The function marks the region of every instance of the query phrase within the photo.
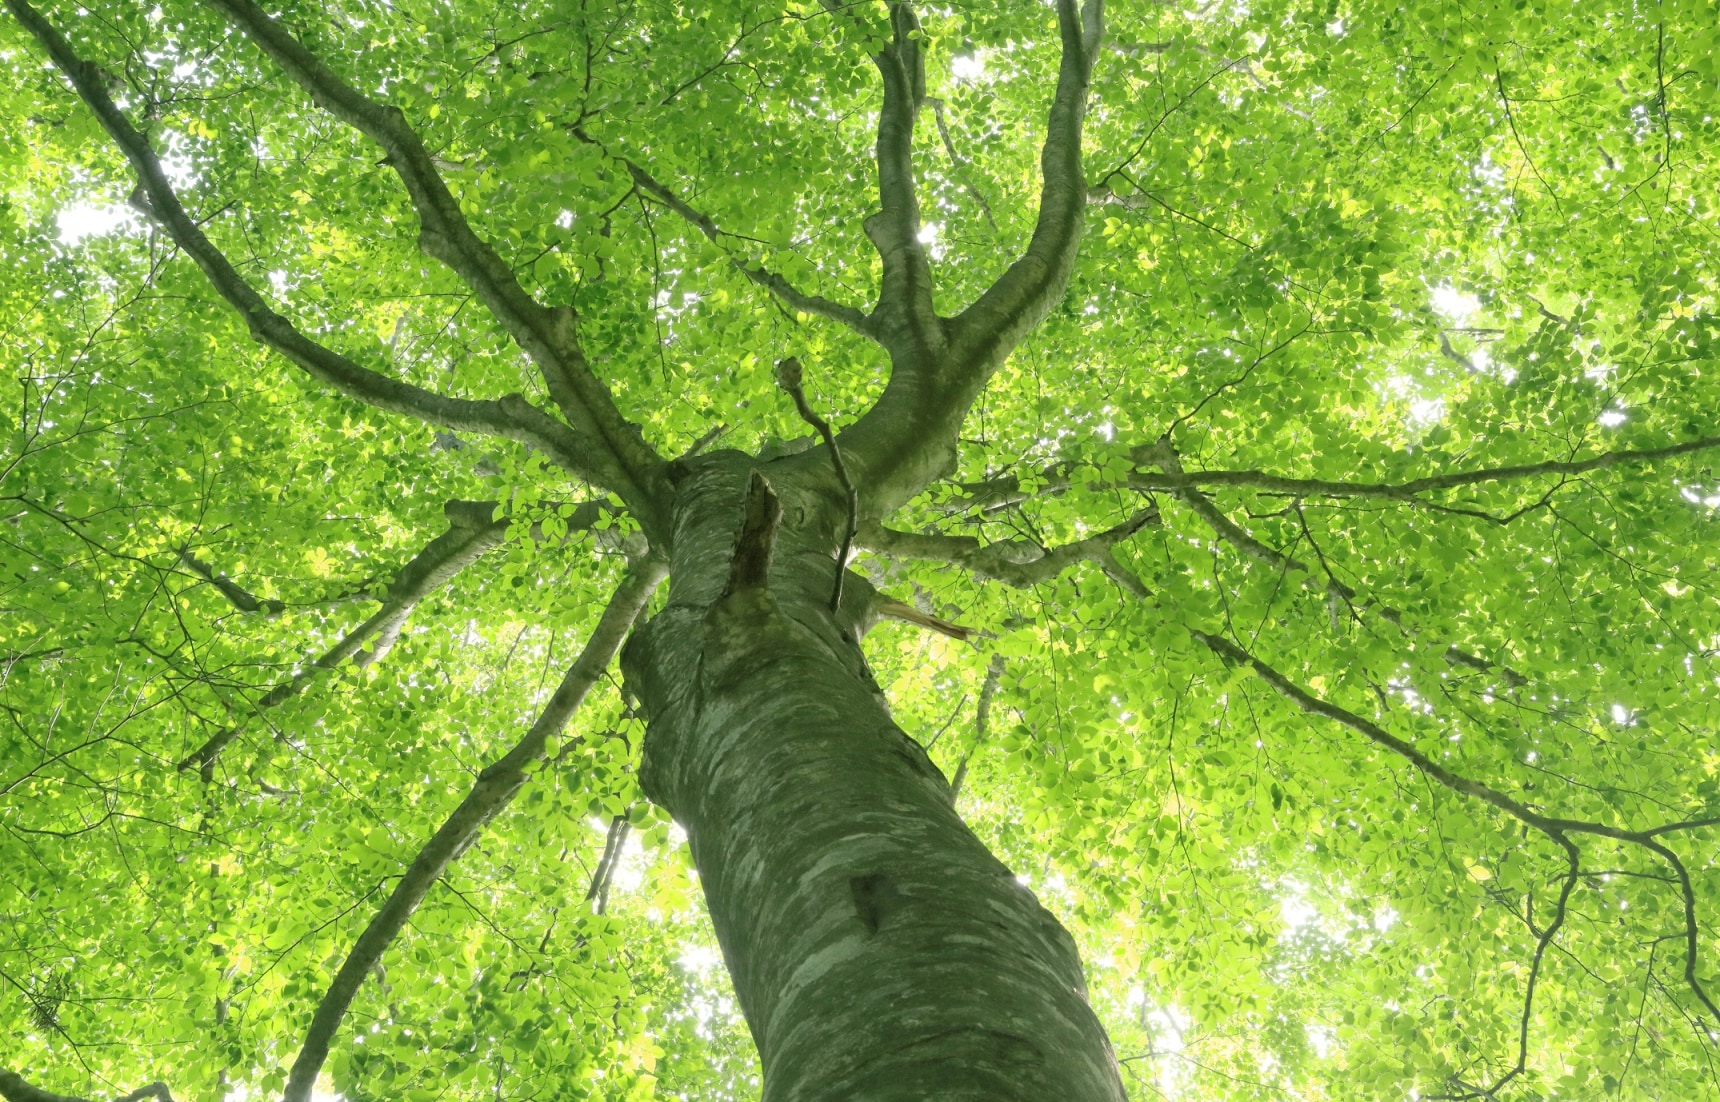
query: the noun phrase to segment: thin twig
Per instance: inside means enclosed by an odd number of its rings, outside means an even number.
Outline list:
[[[847,562],[857,533],[859,501],[857,489],[851,480],[832,429],[828,422],[810,408],[803,391],[803,370],[798,358],[791,357],[778,362],[776,366],[776,380],[779,386],[791,396],[802,419],[815,428],[829,450],[836,476],[847,498],[847,519],[840,550],[836,560],[836,568],[830,605],[833,611],[840,607]]]
[[[985,679],[980,690],[976,707],[974,740],[960,761],[951,784],[951,802],[956,799],[965,781],[970,761],[988,736],[991,705],[1006,665],[1006,661],[1002,653],[994,653],[989,662]]]
[[[585,897],[586,901],[592,903],[594,913],[603,914],[606,910],[609,892],[630,827],[630,821],[626,813],[613,816],[606,835],[605,847]]]

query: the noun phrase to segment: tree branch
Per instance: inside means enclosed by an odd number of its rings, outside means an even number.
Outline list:
[[[1233,521],[1206,495],[1192,485],[1186,484],[1174,493],[1197,514],[1217,536],[1248,557],[1280,571],[1297,571],[1312,576],[1315,570],[1304,561],[1266,545]],[[1335,624],[1340,601],[1355,617],[1358,600],[1365,607],[1371,606],[1385,620],[1401,630],[1409,630],[1402,610],[1387,604],[1363,599],[1356,589],[1338,578],[1327,563],[1303,520],[1303,531],[1320,560],[1321,571],[1326,579],[1324,587]],[[1450,642],[1445,652],[1445,661],[1487,673],[1497,673],[1508,684],[1518,688],[1528,683],[1528,678],[1506,665],[1495,663]],[[1182,476],[1181,459],[1167,440],[1160,440],[1149,452],[1167,474]],[[1301,520],[1301,508],[1297,505],[1297,515]]]
[[[962,493],[932,506],[938,511],[947,514],[965,513],[977,509],[983,514],[989,514],[1037,497],[1059,494],[1070,488],[1073,462],[1059,462],[1044,466],[1034,473],[1032,490],[1024,489],[1019,474],[1009,473],[975,482],[955,484]]]
[[[412,611],[422,600],[505,539],[508,522],[491,520],[496,503],[454,501],[444,507],[451,527],[433,540],[400,570],[382,600],[381,608],[322,655],[268,691],[250,707],[258,715],[299,695],[321,674],[352,658],[366,666],[383,657],[393,646]],[[180,772],[197,765],[205,781],[212,777],[215,758],[243,731],[244,721],[218,732],[176,765]],[[602,515],[603,504],[591,502],[580,505],[567,520],[570,532],[593,527]],[[377,639],[368,652],[360,650],[373,636]]]
[[[863,515],[881,519],[955,464],[962,422],[993,373],[1064,292],[1072,275],[1079,245],[1085,199],[1080,150],[1089,74],[1102,32],[1102,0],[1056,0],[1062,50],[1059,76],[1041,158],[1042,182],[1038,222],[1027,249],[976,302],[956,318],[944,322],[931,313],[929,298],[917,308],[893,310],[887,293],[872,316],[892,360],[889,380],[877,403],[843,432],[843,447],[858,475]],[[892,93],[891,71],[902,71],[893,51],[879,67],[885,73],[888,102],[880,124],[880,175],[887,179],[909,151],[890,144],[907,132],[908,85],[899,78]],[[869,222],[885,246],[896,236],[896,254],[886,253],[886,276],[896,262],[904,289],[912,285],[913,264],[906,243],[900,240],[911,223],[917,250],[917,218],[907,221],[900,188],[884,213]]]
[[[1304,712],[1330,719],[1405,760],[1429,778],[1455,792],[1478,799],[1569,848],[1568,834],[1587,834],[1641,846],[1667,861],[1679,879],[1685,909],[1686,983],[1704,1006],[1720,1023],[1720,1009],[1706,992],[1697,974],[1699,938],[1694,889],[1687,870],[1675,853],[1657,840],[1657,835],[1686,824],[1675,824],[1635,831],[1590,821],[1545,815],[1516,799],[1484,783],[1460,775],[1444,767],[1411,744],[1361,716],[1308,692],[1271,666],[1227,639],[1189,626],[1190,635],[1221,657],[1245,667]]]
[[[1288,477],[1257,470],[1221,470],[1187,471],[1162,469],[1167,443],[1162,440],[1133,448],[1131,458],[1139,466],[1118,482],[1096,484],[1103,488],[1127,488],[1141,491],[1180,493],[1188,489],[1232,487],[1300,497],[1369,498],[1394,500],[1416,505],[1433,505],[1421,496],[1432,491],[1545,476],[1569,477],[1622,465],[1647,463],[1720,448],[1720,436],[1708,436],[1658,448],[1622,449],[1579,460],[1554,460],[1420,477],[1399,483],[1352,482]],[[1020,476],[1010,473],[977,482],[958,484],[962,494],[937,507],[953,514],[977,508],[986,513],[1042,495],[1060,493],[1070,488],[1073,462],[1065,461],[1048,465],[1034,472],[1035,490],[1023,490]],[[1160,470],[1140,469],[1157,465]]]
[[[626,814],[613,816],[606,834],[605,846],[584,899],[593,905],[593,912],[603,914],[606,910],[609,891],[630,827],[630,822]]]
[[[564,425],[514,394],[492,402],[450,398],[369,370],[309,338],[267,305],[183,208],[146,138],[129,123],[108,94],[99,68],[78,58],[65,38],[25,0],[4,0],[6,6],[42,45],[132,165],[140,183],[133,200],[198,264],[216,291],[241,315],[254,337],[278,351],[315,378],[368,405],[444,427],[513,439],[536,446],[563,464],[603,485],[598,472],[583,460],[580,440]]]
[[[877,617],[911,624],[934,631],[961,642],[966,642],[976,634],[975,630],[930,614],[880,593],[873,598],[872,609]]]
[[[529,731],[509,752],[482,771],[472,789],[420,851],[387,900],[355,942],[315,1012],[300,1051],[289,1074],[283,1102],[307,1102],[340,1023],[366,977],[448,865],[465,851],[491,819],[508,805],[525,782],[527,768],[542,757],[548,740],[562,730],[614,658],[628,632],[667,571],[655,557],[637,561],[614,593],[582,651]]]
[[[226,576],[219,573],[196,557],[190,550],[186,549],[180,553],[180,562],[217,589],[235,608],[248,613],[261,613],[271,617],[280,615],[287,606],[280,600],[258,598]]]
[[[1568,861],[1568,869],[1555,904],[1553,919],[1536,935],[1536,944],[1525,988],[1523,1007],[1519,1019],[1518,1056],[1514,1065],[1487,1087],[1467,1088],[1460,1095],[1428,1095],[1429,1102],[1440,1100],[1451,1102],[1481,1098],[1495,1098],[1498,1091],[1523,1074],[1527,1065],[1534,1000],[1546,951],[1564,924],[1568,915],[1570,897],[1582,874],[1580,869],[1581,853],[1577,846],[1567,837],[1560,835],[1554,839],[1565,851]],[[1528,923],[1533,932],[1532,918]]]
[[[1131,488],[1150,491],[1175,491],[1188,487],[1232,486],[1300,496],[1367,497],[1417,502],[1425,492],[1549,475],[1571,476],[1620,465],[1647,463],[1720,447],[1720,436],[1708,436],[1673,445],[1647,449],[1621,449],[1580,460],[1549,461],[1428,476],[1399,483],[1371,483],[1292,478],[1251,470],[1211,470],[1183,474],[1137,471],[1128,478]],[[1156,461],[1158,443],[1136,449],[1136,462]]]
[[[279,599],[258,597],[198,558],[190,548],[181,551],[179,563],[211,585],[239,611],[274,618],[293,608],[326,607],[368,599],[375,577],[355,583],[326,597],[289,603]],[[487,504],[493,508],[494,503],[472,503],[462,503],[474,505]]]
[[[0,1069],[0,1098],[10,1102],[88,1102],[88,1100],[75,1096],[62,1095],[31,1085],[15,1073],[4,1069]],[[113,1102],[141,1102],[146,1098],[153,1098],[161,1102],[173,1102],[173,1097],[164,1083],[156,1082],[119,1097]]]
[[[1130,210],[1144,209],[1149,202],[1163,209],[1176,217],[1184,219],[1234,243],[1252,251],[1256,246],[1202,219],[1170,205],[1157,195],[1140,188],[1139,184],[1121,169],[1113,174],[1135,186],[1137,190],[1127,195],[1119,195],[1108,183],[1092,186],[1086,194],[1090,205],[1114,204]]]
[[[847,498],[847,513],[842,542],[836,558],[836,569],[830,605],[832,611],[839,609],[842,602],[843,581],[847,571],[847,563],[857,531],[859,502],[857,490],[851,480],[836,439],[828,422],[810,407],[803,390],[803,368],[797,358],[789,357],[776,364],[776,382],[794,401],[798,414],[819,434],[830,454],[835,475]]]
[[[1018,588],[1026,588],[1053,579],[1078,561],[1092,562],[1136,597],[1147,593],[1136,577],[1120,567],[1113,555],[1114,547],[1150,524],[1161,523],[1157,506],[1148,506],[1120,524],[1094,535],[1051,549],[1021,539],[982,544],[975,537],[901,532],[873,522],[863,525],[858,535],[858,547],[891,557],[927,560],[959,565],[984,578],[990,578]]]
[[[926,96],[923,100],[924,104],[932,107],[937,130],[958,182],[975,202],[986,221],[994,231],[999,229],[989,204],[979,189],[971,180],[968,173],[970,165],[967,159],[960,155],[955,146],[945,113],[946,105],[941,98]]]
[[[611,394],[591,370],[578,341],[572,307],[546,308],[521,286],[507,262],[474,233],[423,144],[398,108],[371,100],[339,76],[251,0],[208,0],[325,110],[367,136],[387,153],[385,160],[401,178],[421,222],[420,248],[449,267],[468,285],[539,368],[552,397],[573,426],[581,458],[596,474],[595,482],[618,493],[645,520],[654,521],[664,494],[664,462],[617,410]]]
[[[875,339],[872,325],[865,314],[853,307],[799,291],[781,275],[731,254],[730,262],[734,268],[752,282],[770,292],[791,309],[836,321],[856,332]],[[695,209],[636,162],[612,151],[580,127],[572,131],[579,139],[597,147],[624,166],[639,189],[669,208],[720,248],[731,235],[720,229],[710,217]]]
[[[924,245],[920,240],[920,214],[913,167],[913,135],[918,113],[926,98],[923,39],[919,21],[909,0],[888,0],[892,39],[873,59],[881,77],[883,92],[875,144],[880,210],[864,220],[864,229],[882,261],[882,279],[874,318],[879,326],[907,336],[918,349],[937,348],[943,344],[943,326],[934,309],[932,279]]]
[[[988,737],[991,705],[1006,665],[1006,660],[1001,653],[994,653],[989,661],[986,675],[979,693],[976,707],[974,740],[959,762],[951,784],[950,797],[952,804],[959,794],[965,780],[971,759]]]
[[[1062,51],[1059,75],[1041,155],[1042,184],[1038,217],[1028,248],[981,297],[953,320],[952,345],[963,348],[961,359],[985,376],[1045,315],[1067,288],[1082,234],[1087,194],[1081,160],[1082,129],[1092,65],[1101,44],[1103,29],[1103,0],[1087,0],[1077,9],[1078,0],[1056,0]]]

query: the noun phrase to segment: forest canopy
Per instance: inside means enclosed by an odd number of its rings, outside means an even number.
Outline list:
[[[1720,271],[1720,19],[1711,0],[1114,4],[869,0],[522,0],[10,1],[0,23],[0,380],[8,422],[0,495],[0,1095],[14,1102],[122,1096],[253,1102],[302,1088],[320,1099],[758,1099],[768,1080],[703,891],[716,877],[657,793],[700,794],[642,758],[673,695],[611,660],[650,621],[672,643],[696,576],[729,579],[715,605],[795,570],[839,579],[824,617],[861,642],[864,672],[973,832],[1072,937],[1128,1099],[1696,1099],[1720,1096]],[[695,560],[683,501],[720,464],[763,473],[712,525],[739,540]],[[856,877],[848,906],[876,934],[897,905],[886,881]],[[804,486],[823,492],[821,559],[796,542]]]

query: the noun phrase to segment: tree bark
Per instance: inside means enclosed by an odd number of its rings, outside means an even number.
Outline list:
[[[765,1102],[923,1102],[965,1099],[1078,1102],[1118,1102],[1125,1097],[1109,1042],[1087,1002],[1081,965],[1072,938],[960,820],[947,781],[917,743],[894,724],[858,648],[872,593],[860,584],[834,613],[828,603],[847,506],[822,449],[766,465],[734,452],[714,453],[680,474],[668,605],[628,644],[623,667],[649,718],[641,780],[645,791],[685,828],[730,975],[762,1060]],[[737,543],[756,561],[762,518],[771,522],[765,571],[730,569]],[[748,482],[757,467],[782,509],[748,508]]]

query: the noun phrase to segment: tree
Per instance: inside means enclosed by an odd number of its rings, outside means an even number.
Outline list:
[[[1716,592],[1715,22],[1704,6],[1213,4],[1194,12],[1078,5],[757,2],[485,5],[174,2],[82,8],[6,0],[6,351],[21,393],[8,460],[0,845],[10,1102],[136,1091],[126,1097],[593,1098],[943,1099],[1700,1097],[1714,1090],[1720,600]]]

